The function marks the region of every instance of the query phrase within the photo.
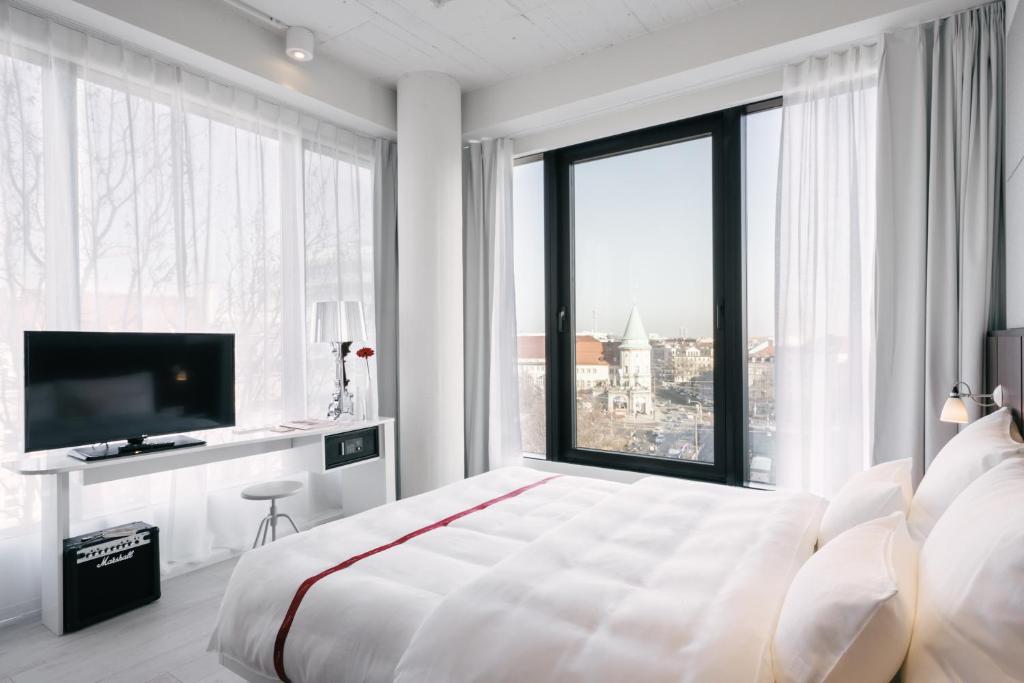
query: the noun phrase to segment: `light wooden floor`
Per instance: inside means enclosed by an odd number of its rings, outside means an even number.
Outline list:
[[[220,602],[236,560],[230,560],[163,582],[161,599],[152,604],[77,632],[60,637],[54,635],[38,622],[21,624],[0,628],[0,683],[74,682],[117,681],[136,683],[192,683],[237,682],[242,680],[221,667],[215,655],[206,652],[207,642],[214,627]]]

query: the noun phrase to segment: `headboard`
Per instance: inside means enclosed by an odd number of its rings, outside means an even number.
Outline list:
[[[986,353],[986,386],[985,393],[990,393],[997,386],[1001,385],[1005,393],[1004,405],[1010,408],[1019,426],[1021,426],[1021,417],[1024,412],[1024,357],[1024,328],[993,331],[988,334]]]

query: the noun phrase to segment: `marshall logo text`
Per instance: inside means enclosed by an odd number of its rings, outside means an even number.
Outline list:
[[[95,566],[100,568],[133,558],[134,550],[129,550],[129,551],[116,555],[109,555],[102,558],[100,562]]]

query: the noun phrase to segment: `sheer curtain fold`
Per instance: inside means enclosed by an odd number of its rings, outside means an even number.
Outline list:
[[[327,124],[315,125],[306,121],[303,155],[304,196],[306,329],[311,329],[314,323],[316,300],[355,300],[363,303],[366,338],[354,340],[353,352],[361,346],[377,346],[375,267],[374,182],[376,158],[374,141]],[[333,390],[334,374],[322,371],[333,364],[330,344],[312,344],[308,346],[307,409],[310,415],[324,417]],[[376,397],[370,389],[376,380],[376,357],[367,361],[359,360],[353,355],[348,358],[348,373],[359,410],[376,410]]]
[[[398,312],[397,185],[397,146],[393,141],[377,140],[374,145],[373,213],[374,229],[373,253],[375,286],[377,291],[376,302],[377,352],[375,356],[377,364],[377,401],[380,414],[398,418],[399,392],[398,367]],[[396,462],[396,476],[400,476],[400,465]]]
[[[23,329],[232,332],[236,338],[236,410],[240,426],[257,426],[324,410],[334,373],[328,348],[305,344],[312,308],[318,298],[361,299],[366,313],[367,345],[376,342],[374,184],[378,175],[376,142],[235,88],[0,2],[0,309],[0,453],[18,453],[21,447]],[[75,533],[142,518],[160,526],[164,570],[169,573],[244,547],[264,510],[239,500],[238,487],[259,479],[291,474],[285,457],[266,456],[86,487],[72,481],[72,528]],[[37,607],[39,493],[36,480],[0,470],[0,621]],[[370,398],[376,369],[373,362],[352,368]]]
[[[957,427],[937,421],[944,400],[954,381],[965,380],[978,392],[983,388],[986,331],[1002,326],[1001,276],[1003,215],[1002,187],[1004,124],[1004,4],[999,2],[931,22],[922,26],[885,35],[879,90],[878,245],[878,352],[873,453],[876,461],[913,456],[918,479]]]
[[[519,418],[517,342],[513,256],[512,188],[513,174],[512,140],[503,138],[468,144],[464,152],[463,178],[464,216],[466,447],[466,471],[469,476],[522,461]]]
[[[872,361],[874,344],[873,315],[876,101],[879,46],[855,47],[786,67],[784,78],[777,241],[776,310],[777,481],[780,487],[797,488],[828,496],[838,489],[850,474],[865,468],[869,444]]]

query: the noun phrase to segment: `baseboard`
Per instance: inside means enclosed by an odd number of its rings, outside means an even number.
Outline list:
[[[16,615],[0,619],[0,630],[5,628],[28,623],[35,623],[41,621],[41,608],[37,607],[26,612],[17,614]]]

